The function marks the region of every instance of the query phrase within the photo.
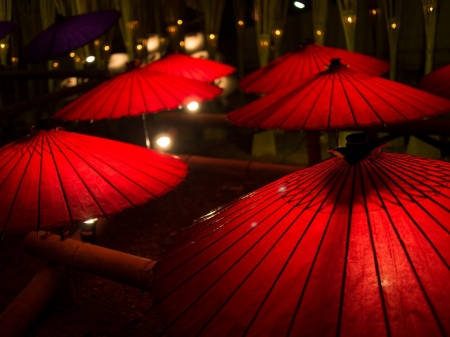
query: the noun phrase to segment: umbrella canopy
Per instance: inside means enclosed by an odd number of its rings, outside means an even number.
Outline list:
[[[66,54],[92,41],[102,35],[118,21],[120,13],[114,10],[107,10],[66,17],[59,16],[54,24],[51,25],[35,38],[20,51],[19,56],[20,61],[25,62],[39,62],[49,60]]]
[[[246,92],[253,93],[267,94],[291,84],[307,78],[325,70],[331,58],[340,58],[344,64],[348,64],[354,70],[376,76],[382,75],[388,71],[390,67],[388,62],[383,60],[355,52],[348,51],[343,49],[314,45],[316,44],[307,44],[299,49],[286,54],[269,63],[265,66],[244,77],[239,83],[239,87]]]
[[[365,127],[374,125],[407,122],[426,118],[450,111],[450,100],[445,99],[394,81],[372,76],[358,72],[341,64],[338,59],[333,59],[329,70],[324,71],[308,79],[288,86],[229,113],[227,117],[232,123],[242,126],[269,129],[300,130],[316,130],[337,129],[347,127]]]
[[[11,32],[13,31],[16,26],[16,24],[15,22],[7,21],[0,21],[0,39],[4,38],[5,37]]]
[[[206,215],[178,236],[153,269],[154,277],[151,288],[154,295],[153,304],[163,319],[169,334],[184,336],[364,336],[368,337],[445,336],[450,334],[450,202],[450,163],[410,156],[369,151],[363,156],[356,154],[357,162],[347,154],[345,158],[334,158],[287,176]]]
[[[449,64],[434,71],[424,76],[420,81],[420,88],[424,90],[432,93],[446,98],[450,98],[450,64]]]
[[[172,156],[125,143],[58,130],[45,131],[41,130],[28,137],[16,141],[0,149],[0,227],[2,232],[16,232],[36,230],[47,230],[94,217],[117,213],[126,208],[136,206],[163,195],[179,184],[186,176],[186,165],[179,159]]]
[[[149,64],[145,67],[152,70],[187,78],[204,82],[211,82],[218,78],[232,74],[236,70],[234,67],[218,62],[211,60],[199,58],[195,58],[190,56],[177,53],[173,53],[166,56]]]
[[[130,70],[107,81],[75,100],[56,113],[53,118],[68,120],[90,120],[113,119],[128,116],[136,116],[146,113],[153,113],[165,110],[175,109],[180,105],[185,105],[193,101],[199,102],[214,98],[223,91],[216,86],[180,77],[154,71],[144,67]]]

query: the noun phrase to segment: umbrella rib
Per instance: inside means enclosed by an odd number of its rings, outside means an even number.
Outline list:
[[[13,199],[3,226],[2,231],[0,235],[0,239],[3,239],[9,219],[20,189],[20,187],[24,179],[26,173],[28,169],[30,163],[33,156],[33,154],[36,149],[38,142],[36,139],[33,150],[30,154],[27,164],[26,164],[22,175],[14,195]],[[12,169],[2,184],[10,177],[13,171]],[[14,169],[15,169],[20,161],[20,158],[19,161],[14,165]],[[31,148],[34,144],[29,144],[31,145],[27,148]],[[23,158],[25,154],[22,154],[21,158]]]
[[[319,95],[317,95],[311,107],[308,112],[304,121],[300,129],[304,129],[306,124],[308,120],[311,115],[312,111],[314,110],[314,106],[315,106],[319,98]],[[327,81],[325,80],[320,91],[321,92],[326,85]],[[310,91],[310,92],[314,90],[315,91],[316,86],[313,86]]]
[[[166,327],[166,330],[172,325],[191,307],[213,287],[219,280],[242,260],[246,255],[248,253],[270,233],[286,216],[296,209],[295,204],[277,221],[273,224],[269,230],[267,231],[242,255],[223,273],[206,289],[181,313]],[[286,229],[256,265],[233,292],[225,301],[214,314],[203,326],[200,332],[204,330],[206,327],[233,296],[256,269],[261,264],[265,258],[271,251],[275,247],[277,242],[285,235],[287,231]],[[190,277],[169,293],[165,297],[169,295],[183,284],[193,277],[207,266],[215,260],[212,260],[204,266]],[[255,226],[235,242],[241,241],[240,240],[254,230]],[[233,246],[229,246],[214,259],[216,259]],[[268,219],[274,212],[265,217],[260,223],[261,223]],[[307,210],[306,206],[300,213],[298,217],[302,215]],[[320,208],[319,206],[315,214],[319,213]],[[294,223],[293,221],[288,228],[291,228]],[[340,180],[337,178],[334,185]],[[326,185],[324,183],[322,190]],[[324,203],[326,198],[321,202]],[[289,258],[285,265],[289,262]],[[331,193],[331,188],[328,193]],[[297,247],[300,241],[298,241]],[[164,297],[159,301],[160,302]]]
[[[449,271],[450,267],[436,247],[417,222],[414,217],[410,215],[405,206],[401,202],[385,181],[383,180],[378,172],[375,172],[377,175],[383,182],[386,187],[396,200],[400,206],[411,219],[412,222],[421,233],[426,240],[430,245],[442,261]],[[376,168],[384,175],[394,184],[400,189],[412,200],[426,213],[429,214],[432,219],[442,228],[448,233],[448,230],[444,229],[446,228],[426,210],[423,207],[418,200],[417,200],[397,183],[388,175],[375,163],[373,163]],[[400,178],[402,177],[397,177]]]
[[[342,85],[343,90],[347,101],[348,106],[352,116],[355,126],[357,127],[359,126],[357,120],[356,121],[356,116],[352,105],[350,100],[348,96],[347,90],[345,90],[345,86],[343,85],[343,81],[341,72],[338,72],[338,76]],[[331,112],[331,108],[330,106],[330,110]],[[329,127],[330,129],[330,125],[329,123]]]
[[[131,205],[136,208],[136,205],[123,193],[116,187],[99,171],[81,156],[78,152],[74,151],[71,147],[68,147],[68,150],[72,152],[94,171],[111,187],[119,194]],[[106,162],[98,158],[93,154],[90,155],[95,158],[101,162],[103,164],[107,166],[132,183],[140,188],[144,191],[148,193],[153,197],[157,199],[158,199],[156,195],[146,189],[138,184],[122,173],[113,167],[111,166]],[[71,162],[71,166],[75,169]],[[103,210],[101,211],[105,214]]]
[[[332,75],[331,86],[329,104],[328,114],[328,118],[327,129],[330,129],[331,119],[332,109],[333,105],[334,87],[336,75],[336,72],[333,72]]]
[[[132,72],[137,70],[131,70],[127,73],[123,74],[123,76],[121,79],[126,83],[123,83],[122,87],[125,87],[128,83],[130,88],[132,87],[133,79],[135,74],[136,73]],[[116,110],[118,106],[118,103],[121,98],[121,94],[118,94],[111,110],[109,114],[109,118],[112,119]],[[106,94],[106,98],[105,101],[107,101],[108,100],[110,96]],[[127,111],[127,115],[130,116],[130,111]],[[130,97],[129,102],[131,102],[131,94]]]
[[[158,77],[162,77],[162,74],[143,68],[142,72],[143,71],[148,71],[150,72],[149,76],[147,76],[143,75],[142,77],[143,81],[147,83],[148,87],[154,94],[154,95],[160,103],[161,106],[166,110],[168,110],[165,103],[164,102],[159,96],[158,94],[154,89],[150,80],[150,77],[153,77],[151,78],[158,76]],[[170,91],[166,92],[175,100],[176,100],[176,98]],[[164,109],[162,109],[158,111],[162,111]],[[151,112],[155,112],[157,111],[153,111]]]
[[[370,178],[384,209],[394,232],[402,249],[421,290],[429,307],[439,329],[443,336],[446,336],[445,330],[444,330],[435,310],[427,293],[414,265],[410,255],[409,254],[406,246],[399,233],[394,221],[393,220],[384,201],[381,196],[378,187],[376,186],[372,176],[370,174],[369,177]],[[374,172],[393,196],[398,200],[395,195],[389,187],[387,183],[383,180],[377,171]],[[400,204],[401,206],[410,219],[415,224],[414,217]],[[422,232],[420,228],[418,229]]]
[[[377,278],[377,282],[383,311],[383,315],[387,336],[390,337],[391,333],[390,328],[385,299],[382,286],[380,269],[379,267],[376,248],[369,212],[367,201],[365,184],[362,173],[362,168],[360,171],[360,179],[362,191],[362,194],[364,202],[364,207],[366,215],[366,219],[369,233],[370,239],[374,260],[375,269]],[[367,165],[364,160],[364,167],[366,172],[368,172]]]
[[[109,164],[108,163],[108,162],[98,157],[94,154],[91,154],[92,157],[96,159],[103,164],[107,166],[135,185],[137,186],[157,199],[157,196],[145,188],[135,182],[114,167]],[[87,164],[103,178],[110,186],[114,187],[102,174],[85,161],[86,165]],[[80,147],[76,145],[71,143],[72,147],[69,148],[69,150],[76,154],[78,157],[84,160],[81,155],[73,150],[72,148],[76,148],[80,149]],[[168,185],[165,183],[156,178],[151,176],[144,173],[146,176],[156,181],[161,183],[166,186],[171,188],[172,186]],[[141,172],[140,170],[136,169],[132,166],[127,164],[124,163],[126,162],[121,162],[122,165],[127,165],[127,166],[132,168],[139,172]],[[123,197],[133,205],[133,203],[126,198],[123,194],[116,189]]]
[[[44,145],[44,137],[40,137],[42,138],[41,147],[41,151],[40,168],[38,186],[38,198],[37,221],[37,231],[39,231],[41,224],[41,191],[42,177],[43,165]]]
[[[276,190],[274,195],[269,195],[274,192],[271,188],[268,194],[260,197],[253,202],[252,200],[250,204],[256,203],[259,199],[263,199],[262,203],[258,203],[251,208],[253,209],[265,203],[265,202],[269,202],[271,198],[278,196],[278,191],[279,189],[278,185],[273,185],[273,189]],[[243,221],[229,232],[225,233],[223,237],[228,234],[240,227],[244,222],[248,220],[251,216]],[[247,203],[238,209],[233,211],[230,215],[237,213],[243,209],[247,208]],[[241,213],[234,218],[225,222],[227,224],[241,217],[246,213]],[[212,221],[208,226],[210,226],[226,218],[224,217],[220,218],[220,219]],[[175,270],[175,269],[164,275],[158,277],[158,281],[169,274]],[[215,241],[210,244],[203,249],[204,250],[206,249],[216,242],[222,238],[222,236]],[[191,259],[202,252],[201,251],[189,258]],[[185,260],[183,264],[189,261],[190,260]],[[202,239],[201,238],[195,241],[198,242]],[[222,212],[228,209],[228,208],[220,211]],[[209,233],[202,237],[202,238],[206,237]],[[184,239],[187,239],[194,235],[192,235]],[[182,264],[176,267],[179,268]],[[314,182],[312,181],[308,186]],[[266,197],[269,196],[269,198]]]
[[[275,189],[279,192],[279,185],[275,182],[267,186],[267,188],[262,188],[259,190],[261,194],[267,190],[270,191],[265,195],[258,197],[258,199],[252,200],[250,204],[256,203],[259,199],[266,198],[266,196],[273,192],[272,190]],[[311,178],[315,176],[315,171],[309,170],[308,174],[301,178],[307,181],[311,181],[307,188],[313,183]],[[221,209],[220,210],[221,213],[226,211],[231,208],[236,204],[241,202],[244,197],[243,197]],[[225,217],[220,217],[219,219],[215,219],[206,226],[210,227],[226,218]],[[231,215],[237,213],[242,210],[246,208],[248,204],[240,205],[240,208],[232,211],[234,212],[228,215]],[[202,229],[194,233],[189,236],[184,238],[186,240],[195,235],[206,227],[203,227]],[[321,176],[316,176],[317,179],[320,180]],[[252,209],[258,206],[262,203],[252,207]],[[200,223],[199,222],[195,222],[193,226]],[[236,219],[236,218],[228,221],[227,223]],[[195,241],[198,242],[200,239]],[[294,181],[292,184],[296,183]],[[206,237],[207,233],[206,235],[202,238]],[[322,164],[327,162],[323,162]],[[325,175],[324,173],[321,174]]]
[[[344,76],[349,80],[349,84],[357,91],[359,95],[367,104],[370,107],[374,114],[380,121],[384,126],[386,123],[377,112],[370,103],[364,95],[363,96],[361,92],[359,89],[353,82],[354,81],[358,82],[361,86],[367,86],[363,82],[359,80],[355,77],[351,77],[344,73],[345,74],[341,74]],[[373,92],[379,99],[383,101],[388,105],[392,107],[393,109],[397,111],[397,109],[396,109],[388,103],[381,97],[377,94],[378,93]]]
[[[336,201],[333,206],[333,210],[331,211],[326,225],[320,241],[318,246],[310,268],[304,284],[302,290],[301,294],[299,298],[291,320],[287,334],[287,337],[291,335],[294,323],[299,310],[308,285],[310,279],[314,268],[316,263],[326,235],[334,212],[336,208],[338,203],[337,201],[341,195],[343,190],[349,174],[349,170],[348,170],[342,184],[339,189],[338,194],[336,198]],[[314,217],[319,213],[320,209],[319,207],[314,216]],[[338,179],[333,186],[333,188],[336,186]],[[330,193],[332,189],[331,187]]]
[[[343,311],[344,302],[345,288],[347,273],[347,269],[348,259],[350,247],[350,239],[352,224],[353,209],[353,205],[355,194],[356,184],[357,170],[353,165],[353,171],[354,171],[352,180],[351,191],[349,206],[348,221],[347,226],[348,228],[346,238],[345,253],[343,271],[341,287],[340,296],[339,308],[337,328],[337,337],[341,336],[341,327]]]
[[[61,147],[56,143],[56,139],[52,139],[52,140],[54,144],[58,149],[67,161],[72,168],[82,184],[83,184],[86,189],[86,191],[90,194],[92,198],[99,208],[104,216],[107,218],[107,214],[106,213],[101,206],[98,201],[95,197],[93,193],[89,188],[86,183],[82,178],[81,176],[67,156],[61,149]],[[90,164],[85,161],[82,157],[80,157],[82,161],[92,168]],[[59,174],[59,169],[58,172],[58,177],[60,181],[61,185],[63,183]],[[51,149],[51,151],[53,157],[53,152]],[[94,171],[98,173],[97,171],[93,169]],[[131,202],[130,204],[134,206]],[[72,150],[70,149],[68,148],[68,150]],[[101,175],[100,176],[103,178]],[[66,203],[67,205],[67,200]]]

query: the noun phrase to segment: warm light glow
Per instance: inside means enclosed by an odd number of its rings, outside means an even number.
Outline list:
[[[59,66],[58,62],[54,62],[53,65],[54,68],[57,68]]]
[[[100,46],[100,41],[99,40],[95,40],[94,43],[94,45],[98,46],[99,44]]]
[[[269,44],[270,43],[266,40],[260,40],[260,45],[263,46],[268,46]]]
[[[177,28],[176,26],[172,25],[170,26],[168,26],[168,31],[172,33],[176,32]]]
[[[71,55],[69,56],[73,58],[75,55],[74,51],[73,53],[72,51],[69,55]]]
[[[86,62],[90,63],[94,62],[95,58],[94,56],[89,56],[87,57],[86,58]]]
[[[18,58],[14,57],[12,57],[11,60],[13,62],[17,62],[18,60]]]
[[[178,20],[177,23],[178,25],[182,25],[183,21],[182,20]]]
[[[315,33],[320,36],[321,34],[322,36],[322,32],[319,30]]]
[[[426,9],[430,12],[431,12],[435,9],[431,6]]]
[[[95,218],[91,218],[93,219],[89,219],[83,222],[86,224],[93,224],[99,219]]]
[[[104,45],[104,50],[107,51],[111,48],[107,45],[105,47]]]
[[[171,139],[167,136],[159,136],[161,137],[157,138],[156,143],[160,148],[166,148],[166,149],[170,146],[171,142]]]
[[[180,41],[179,45],[180,43],[180,47],[181,45],[182,47],[186,44],[185,43],[184,41]]]
[[[6,46],[3,42],[1,45],[0,43],[0,48],[4,49]]]
[[[243,26],[244,25],[244,21],[243,20],[239,20],[238,23],[238,25]]]
[[[76,62],[80,62],[81,61],[80,57],[76,57],[75,60]]]
[[[210,34],[209,37],[211,40],[215,39],[215,35],[214,34]]]
[[[351,18],[350,15],[347,19],[348,22],[351,23],[353,22],[352,16]]]
[[[195,52],[199,50],[204,49],[204,45],[205,41],[203,33],[198,33],[185,35],[184,40],[186,52],[190,53]]]
[[[306,8],[305,7],[305,6],[302,2],[296,1],[294,2],[294,6],[300,9]]]
[[[199,107],[199,103],[195,101],[192,102],[187,105],[188,110],[192,112],[193,112],[197,111]]]
[[[151,52],[156,51],[159,49],[160,45],[160,40],[158,35],[152,35],[147,38],[147,51]]]
[[[376,15],[377,14],[377,10],[376,9],[372,9],[371,13],[374,15]]]
[[[142,50],[143,46],[139,44],[136,46],[137,51],[138,50]]]
[[[391,26],[392,29],[396,29],[396,23],[392,23]]]
[[[281,30],[277,30],[279,29],[275,30],[275,35],[281,35]]]

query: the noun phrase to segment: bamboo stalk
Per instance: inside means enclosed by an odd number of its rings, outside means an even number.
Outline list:
[[[326,31],[326,25],[328,13],[328,8],[331,0],[312,0],[312,7],[313,21],[314,33],[315,41],[317,45],[323,45],[324,43]]]
[[[204,22],[206,39],[207,43],[207,47],[210,59],[214,59],[217,51],[217,45],[219,36],[219,32],[222,19],[223,12],[225,4],[225,0],[217,0],[213,1],[207,0],[202,0],[202,3]]]
[[[345,35],[347,49],[351,51],[355,51],[355,40],[356,28],[357,0],[338,0],[337,2],[338,6]]]
[[[429,73],[433,70],[434,56],[434,52],[436,35],[436,31],[438,8],[438,0],[422,0],[423,8],[426,39],[425,64],[425,75]]]
[[[395,81],[396,73],[397,59],[398,39],[400,27],[401,19],[401,14],[402,10],[403,0],[383,0],[383,4],[385,16],[387,27],[388,37],[390,49],[390,79]]]

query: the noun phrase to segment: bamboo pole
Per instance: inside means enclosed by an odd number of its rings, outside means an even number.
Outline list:
[[[257,40],[257,45],[259,57],[259,62],[261,67],[265,66],[269,61],[271,41],[271,33],[274,25],[275,17],[275,8],[277,4],[277,0],[254,0],[254,6],[255,28]]]
[[[383,0],[383,8],[385,15],[385,19],[387,26],[387,30],[390,49],[390,79],[395,80],[396,75],[398,47],[398,40],[401,21],[401,16],[402,10],[403,0]]]
[[[135,42],[133,36],[133,30],[137,28],[138,23],[133,16],[133,7],[132,1],[128,0],[114,0],[116,10],[120,11],[122,15],[119,20],[119,25],[120,29],[124,42],[127,53],[131,62],[135,59]]]
[[[424,71],[425,75],[429,73],[433,70],[434,57],[434,53],[436,34],[436,30],[438,11],[438,0],[422,0],[423,8],[426,39],[425,63],[425,67]]]
[[[313,23],[314,35],[315,41],[317,45],[323,45],[324,43],[326,31],[326,26],[328,14],[328,10],[330,2],[330,0],[312,0],[312,7]]]
[[[285,33],[284,29],[287,16],[287,12],[290,1],[286,0],[279,0],[276,6],[275,5],[275,10],[274,25],[272,29],[273,53],[274,60],[280,56],[280,51],[282,38]]]
[[[1,0],[0,15],[0,21],[11,21],[12,13],[12,0]],[[10,37],[9,35],[0,40],[0,60],[1,64],[6,65],[8,56],[9,42]]]
[[[244,77],[244,39],[246,23],[245,20],[245,2],[238,0],[233,0],[233,7],[235,19],[235,24],[237,35],[237,41],[238,63],[238,74],[240,80]]]
[[[347,48],[350,52],[355,50],[355,42],[357,11],[357,0],[337,0],[337,2],[340,14],[345,36]]]
[[[207,0],[202,0],[203,17],[204,19],[205,33],[207,44],[207,48],[210,59],[215,59],[215,55],[217,51],[218,40],[219,36],[219,32],[222,19],[223,12],[225,4],[225,0],[217,0],[213,1]]]

